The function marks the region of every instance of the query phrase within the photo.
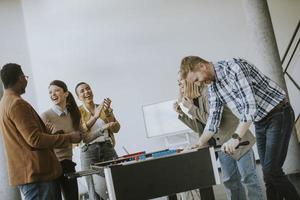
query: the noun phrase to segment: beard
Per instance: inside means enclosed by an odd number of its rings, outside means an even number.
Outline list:
[[[205,78],[205,82],[204,80],[205,84],[209,84],[213,82],[215,79],[215,77],[213,73],[207,73]]]
[[[23,84],[23,87],[20,88],[20,95],[24,94],[26,92],[27,82],[24,86]]]

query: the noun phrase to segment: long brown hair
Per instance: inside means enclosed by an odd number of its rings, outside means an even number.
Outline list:
[[[75,100],[71,92],[69,91],[68,90],[67,86],[63,81],[59,80],[54,80],[49,84],[49,88],[52,85],[58,86],[58,87],[62,88],[64,92],[68,92],[69,94],[67,98],[66,99],[66,107],[68,111],[69,112],[70,112],[71,119],[72,121],[73,127],[75,130],[79,130],[80,125],[81,115]]]

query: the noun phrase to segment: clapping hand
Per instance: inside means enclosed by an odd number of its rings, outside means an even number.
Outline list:
[[[176,112],[179,114],[181,114],[183,112],[179,104],[177,103],[179,102],[176,102],[173,104],[173,108],[175,111]]]
[[[105,108],[108,109],[109,109],[111,105],[111,101],[112,102],[110,98],[105,98],[103,103]]]
[[[102,127],[104,131],[105,130],[108,129],[116,125],[118,122],[109,122]]]
[[[107,112],[110,108],[111,104],[111,100],[109,98],[105,98],[103,102],[104,111]]]
[[[94,116],[98,118],[99,116],[100,118],[100,114],[104,108],[104,106],[105,105],[101,104],[99,105],[95,108],[94,115]]]

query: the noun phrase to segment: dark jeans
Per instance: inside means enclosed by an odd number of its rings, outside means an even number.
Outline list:
[[[262,120],[258,122],[255,122],[255,126],[257,143],[258,152],[260,160],[262,167],[266,189],[267,197],[268,200],[281,200],[284,198],[287,200],[299,200],[300,198],[296,191],[295,187],[291,183],[288,179],[283,171],[282,167],[286,158],[289,142],[293,128],[295,119],[294,112],[292,108],[289,103],[285,103],[282,107],[266,117]]]
[[[24,196],[24,200],[61,200],[61,193],[58,181],[47,181],[43,182],[37,182],[20,185],[18,186],[20,190]]]
[[[60,178],[59,180],[62,193],[64,197],[64,200],[78,200],[78,188],[77,179],[69,179],[66,177],[64,177],[64,174],[67,173],[76,172],[75,168],[76,164],[77,163],[72,162],[72,160],[64,159],[66,160],[64,160],[60,162],[63,170],[63,174]]]

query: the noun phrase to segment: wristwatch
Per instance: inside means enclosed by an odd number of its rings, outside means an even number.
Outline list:
[[[240,142],[242,138],[236,133],[235,132],[232,136],[233,139],[238,139]]]

